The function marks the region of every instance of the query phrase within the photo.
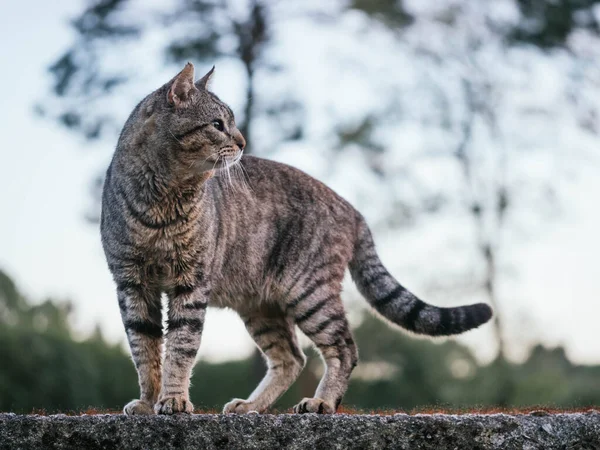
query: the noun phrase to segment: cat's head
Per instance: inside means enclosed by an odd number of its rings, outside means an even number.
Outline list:
[[[194,81],[194,66],[189,62],[181,72],[170,81],[144,99],[135,109],[124,128],[119,144],[128,147],[135,147],[151,153],[149,157],[159,159],[182,175],[207,171],[233,165],[239,161],[246,143],[244,138],[236,126],[233,111],[215,95],[207,90],[207,84],[214,71],[214,67],[201,79]]]

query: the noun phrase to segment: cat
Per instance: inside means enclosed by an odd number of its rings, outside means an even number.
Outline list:
[[[266,360],[268,372],[248,399],[235,399],[224,406],[224,413],[264,412],[289,388],[304,367],[305,357],[297,341],[296,326],[315,343],[327,367],[313,398],[304,398],[294,408],[295,413],[333,413],[337,411],[359,357],[340,298],[342,280],[347,266],[362,295],[383,318],[414,333],[432,336],[453,335],[482,325],[492,317],[492,309],[483,303],[445,309],[426,304],[400,285],[381,263],[365,219],[350,204],[319,181],[288,165],[244,155],[245,139],[236,127],[232,110],[206,87],[215,67],[194,83],[194,67],[189,62],[177,76],[139,102],[124,125],[104,182],[100,233],[108,265],[116,284],[118,301],[133,360],[139,376],[140,397],[123,407],[126,415],[190,413],[194,410],[189,398],[189,381],[200,342],[207,306],[236,310]],[[244,169],[248,188],[232,190],[223,174],[236,165]],[[168,299],[167,328],[163,330],[161,296],[165,292]]]

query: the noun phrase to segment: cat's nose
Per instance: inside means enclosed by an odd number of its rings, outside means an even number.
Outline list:
[[[243,150],[245,147],[246,143],[244,138],[240,136],[241,138],[240,140],[239,138],[236,142],[240,149],[241,150]]]
[[[242,134],[238,131],[234,134],[234,138],[236,143],[240,149],[241,150],[243,150],[245,147],[246,143],[245,139]]]

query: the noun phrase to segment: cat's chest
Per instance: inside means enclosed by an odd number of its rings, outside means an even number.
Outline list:
[[[197,249],[199,244],[197,238],[191,235],[165,235],[165,232],[154,236],[147,240],[144,245],[146,272],[147,276],[154,282],[166,287],[171,285],[180,283],[181,281],[193,276],[200,261]]]
[[[142,248],[149,256],[155,258],[176,257],[192,251],[194,247],[198,245],[202,238],[198,224],[187,220],[186,222],[168,227],[156,229],[145,229],[141,232],[133,232],[133,238],[138,248]]]

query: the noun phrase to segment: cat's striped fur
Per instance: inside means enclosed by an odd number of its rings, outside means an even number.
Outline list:
[[[384,267],[376,254],[371,234],[362,216],[349,204],[322,183],[289,166],[253,157],[240,158],[245,142],[235,125],[231,110],[205,88],[211,72],[194,84],[192,64],[188,64],[179,75],[143,100],[132,113],[123,130],[106,177],[101,222],[102,240],[109,267],[116,282],[119,304],[140,383],[141,397],[125,406],[125,414],[192,412],[193,408],[188,396],[189,378],[200,342],[207,305],[236,310],[266,359],[269,368],[264,379],[247,400],[236,399],[225,405],[224,412],[264,411],[290,386],[304,366],[305,358],[297,342],[295,327],[299,327],[319,348],[327,368],[314,397],[304,399],[294,408],[298,412],[335,413],[359,356],[340,300],[341,282],[348,266],[360,291],[383,317],[407,330],[432,336],[457,334],[489,321],[492,309],[483,304],[443,309],[425,304],[397,283]],[[232,189],[222,171],[239,161],[246,173],[246,189]],[[168,294],[168,327],[163,333],[160,294]]]

